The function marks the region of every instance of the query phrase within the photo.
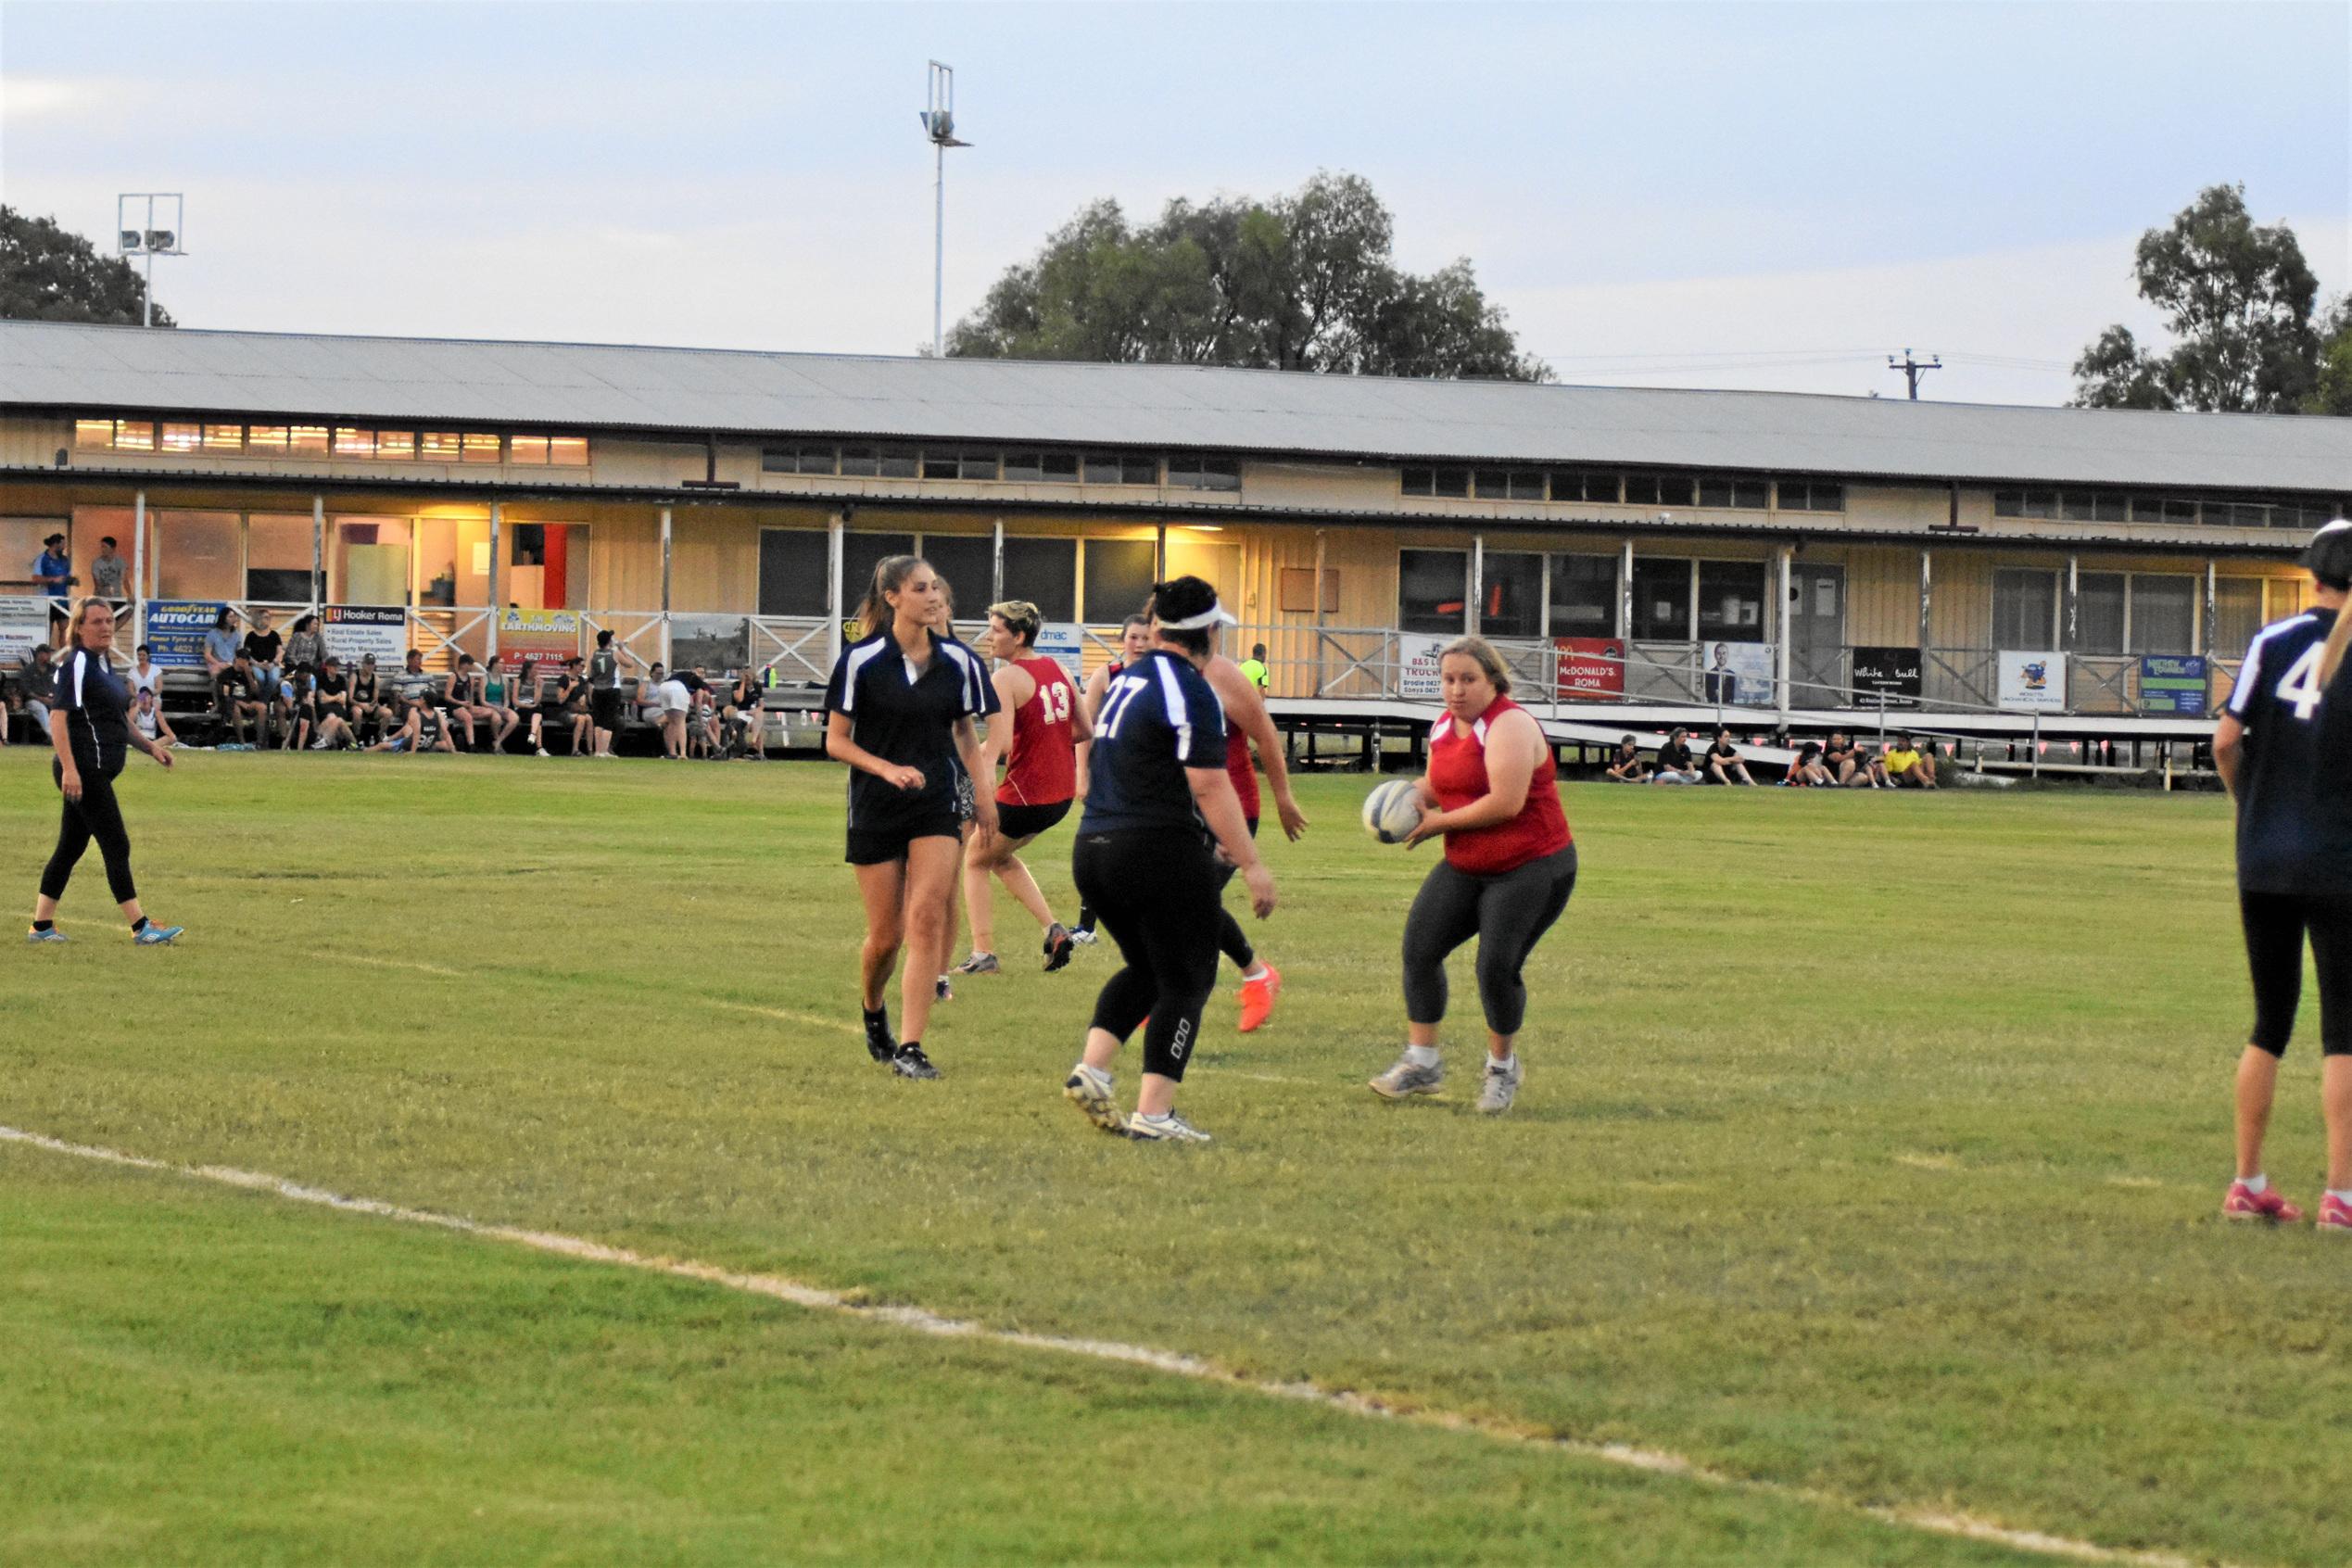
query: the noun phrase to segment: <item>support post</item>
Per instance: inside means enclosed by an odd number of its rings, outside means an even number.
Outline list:
[[[993,545],[992,585],[992,602],[1003,602],[1006,597],[1005,584],[1005,525],[1000,516],[994,521]]]
[[[1778,549],[1776,668],[1777,710],[1783,727],[1788,723],[1790,712],[1790,685],[1792,677],[1792,640],[1791,623],[1793,548],[1784,542]]]
[[[313,557],[310,600],[312,611],[317,613],[322,606],[325,572],[325,519],[322,495],[313,495]]]
[[[1166,580],[1168,570],[1167,545],[1167,525],[1163,521],[1156,526],[1156,564],[1155,580]]]
[[[487,663],[494,668],[498,661],[499,619],[501,611],[502,504],[495,499],[490,502],[488,527],[488,568],[487,585],[489,611],[486,638]],[[664,578],[666,608],[666,550],[665,546]]]
[[[1473,550],[1469,557],[1464,612],[1464,632],[1468,635],[1478,635],[1480,628],[1480,616],[1484,580],[1484,537],[1482,533],[1473,535]]]
[[[1932,552],[1924,547],[1920,553],[1919,596],[1919,644],[1921,651],[1923,677],[1926,659],[1931,645]]]
[[[668,506],[663,506],[659,513],[661,565],[661,637],[662,661],[666,667],[672,661],[670,619],[672,601],[673,510]]]
[[[1632,612],[1633,602],[1634,544],[1629,537],[1623,541],[1621,550],[1616,613],[1615,637],[1622,641],[1630,639],[1633,621]]]
[[[147,583],[145,572],[145,548],[147,530],[146,497],[143,488],[134,493],[134,513],[132,587],[133,603],[133,647],[145,640],[145,618],[147,600]]]
[[[844,541],[844,516],[837,512],[829,516],[828,522],[828,675],[841,658],[846,607],[842,601]]]
[[[2063,647],[2070,655],[2078,644],[2079,579],[2079,556],[2069,555],[2067,563],[2063,616]]]
[[[2209,658],[2215,653],[2215,623],[2218,608],[2218,575],[2215,561],[2208,557],[2205,576],[2205,590],[2202,618],[2195,644],[2201,654]],[[2168,747],[2167,756],[2169,767],[2169,751]]]
[[[1325,529],[1318,528],[1315,532],[1315,557],[1313,588],[1313,608],[1315,676],[1312,695],[1321,697],[1323,689],[1325,666],[1323,635],[1324,616],[1325,550],[1326,547]]]

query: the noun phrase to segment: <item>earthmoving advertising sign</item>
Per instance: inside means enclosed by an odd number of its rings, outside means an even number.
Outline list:
[[[1858,646],[1853,649],[1853,702],[1857,708],[1917,708],[1922,699],[1922,654],[1917,649],[1879,646]]]
[[[348,667],[356,667],[366,654],[373,654],[379,669],[389,672],[402,667],[408,645],[407,613],[402,607],[328,605],[322,612],[325,652]]]
[[[144,639],[150,645],[152,662],[159,667],[204,668],[204,640],[225,604],[221,601],[153,601],[146,606]]]
[[[1618,698],[1624,695],[1625,646],[1623,640],[1612,638],[1561,637],[1553,639],[1557,653],[1555,689],[1560,700],[1597,697]]]
[[[580,613],[572,609],[532,610],[510,608],[500,612],[499,622],[499,653],[501,664],[517,667],[525,659],[557,663],[580,651]]]

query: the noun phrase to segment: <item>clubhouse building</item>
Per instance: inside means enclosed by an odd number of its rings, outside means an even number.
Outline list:
[[[1541,699],[1606,724],[1646,705],[1733,704],[1799,723],[1882,703],[1936,711],[1939,723],[2011,722],[2021,713],[2201,720],[2257,626],[2301,605],[2300,545],[2352,499],[2352,420],[1977,406],[1798,395],[1386,380],[1188,367],[876,358],[601,346],[323,336],[0,322],[0,620],[24,621],[43,538],[62,532],[82,584],[106,536],[129,561],[133,616],[177,660],[189,626],[222,603],[289,613],[318,606],[348,645],[548,657],[610,627],[641,660],[767,666],[784,688],[819,686],[877,559],[918,550],[946,576],[967,620],[997,597],[1036,601],[1072,658],[1093,662],[1158,576],[1208,576],[1269,656],[1279,713],[1431,699],[1431,649],[1467,630],[1496,639]]]

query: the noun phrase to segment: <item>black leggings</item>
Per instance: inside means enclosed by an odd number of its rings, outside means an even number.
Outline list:
[[[136,897],[130,859],[130,842],[114,793],[112,775],[88,760],[77,760],[82,789],[81,801],[64,800],[57,843],[44,871],[39,891],[44,898],[62,897],[74,868],[94,838],[98,844],[105,862],[109,887],[116,904],[129,903]],[[53,761],[53,777],[61,784],[62,765]]]
[[[1221,903],[1224,890],[1238,871],[1237,867],[1220,859],[1216,861],[1217,883],[1220,901],[1218,915],[1218,945],[1221,953],[1233,961],[1245,975],[1254,967],[1256,959],[1254,948],[1237,919]],[[1247,817],[1245,824],[1253,840],[1258,834],[1258,817]]]
[[[1196,828],[1135,828],[1105,833],[1081,831],[1073,854],[1073,873],[1078,889],[1119,949],[1125,966],[1101,988],[1091,1026],[1109,1031],[1123,1043],[1146,1018],[1143,1070],[1181,1081],[1198,1034],[1202,1011],[1213,991],[1218,959],[1219,886],[1212,859]]]
[[[1488,1029],[1497,1035],[1516,1035],[1524,1021],[1526,997],[1521,969],[1536,942],[1565,909],[1576,879],[1577,855],[1574,845],[1498,876],[1473,876],[1441,860],[1429,873],[1409,913],[1403,938],[1403,985],[1409,1021],[1432,1025],[1443,1019],[1448,1005],[1447,956],[1473,935],[1480,937],[1476,964],[1477,985]]]
[[[2329,897],[2241,891],[2242,919],[2256,1002],[2256,1021],[2248,1043],[2274,1056],[2283,1056],[2294,1028],[2302,989],[2302,955],[2307,930],[2318,973],[2323,1055],[2352,1055],[2352,896]]]

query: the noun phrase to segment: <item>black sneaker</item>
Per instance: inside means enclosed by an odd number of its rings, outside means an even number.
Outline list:
[[[897,1042],[891,1038],[887,1017],[887,1008],[864,1013],[866,1042],[872,1060],[879,1064],[893,1062],[899,1049]]]
[[[1070,961],[1075,950],[1072,933],[1057,922],[1051,926],[1045,935],[1043,949],[1045,958],[1043,972],[1054,972],[1067,966]]]
[[[913,1080],[935,1080],[941,1077],[939,1070],[929,1061],[919,1044],[910,1042],[899,1046],[892,1059],[893,1069],[897,1075]]]

